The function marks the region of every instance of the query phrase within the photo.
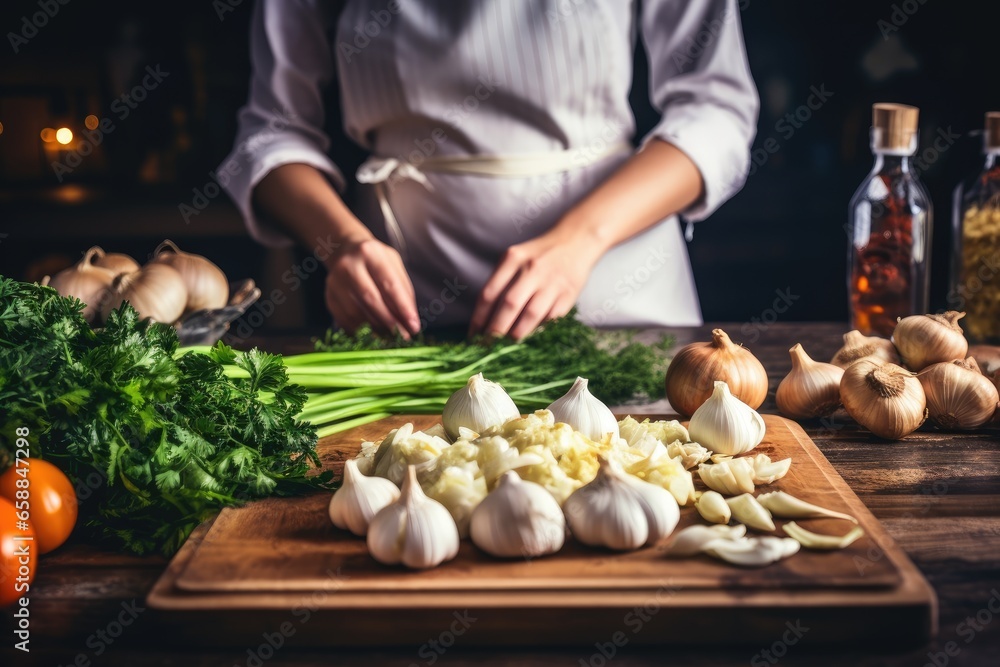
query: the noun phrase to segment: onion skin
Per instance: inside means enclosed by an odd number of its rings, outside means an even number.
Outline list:
[[[180,318],[187,302],[187,292],[182,278],[178,272],[165,264],[149,263],[137,272],[122,274],[115,278],[110,291],[112,295],[103,306],[102,314],[105,319],[125,301],[129,302],[142,319],[148,318],[153,321],[172,324]]]
[[[916,375],[897,365],[863,358],[846,369],[841,384],[841,398],[845,409],[853,419],[879,437],[889,440],[898,440],[915,431],[925,421],[927,414],[925,393]]]
[[[173,268],[182,276],[188,297],[185,309],[185,313],[206,309],[216,309],[224,307],[228,303],[229,295],[228,279],[219,267],[203,256],[182,251],[171,241],[165,240],[154,250],[154,256],[150,263],[159,263]]]
[[[815,361],[808,356],[800,344],[796,344],[789,351],[792,362],[792,369],[779,385],[775,397],[777,407],[782,414],[793,419],[809,419],[826,416],[834,412],[841,405],[840,392],[840,383],[844,373],[843,369],[834,365]]]
[[[723,329],[714,329],[712,333],[713,341],[688,344],[680,349],[670,362],[666,375],[666,395],[672,407],[683,416],[690,417],[713,393],[716,380],[726,382],[731,394],[755,410],[763,403],[767,395],[768,385],[767,373],[760,361],[747,349],[733,343]]]
[[[965,316],[965,312],[948,311],[941,315],[933,314],[909,316],[900,320],[894,330],[892,339],[906,367],[914,371],[920,371],[932,364],[967,358],[969,346],[957,321]]]
[[[971,357],[964,361],[943,362],[929,366],[919,374],[918,378],[925,392],[930,419],[943,428],[950,429],[974,429],[990,421],[996,412],[1000,399],[997,388],[992,380],[982,374],[976,361]]]

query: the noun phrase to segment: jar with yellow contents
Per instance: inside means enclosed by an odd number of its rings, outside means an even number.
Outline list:
[[[956,188],[954,200],[953,231],[954,235],[951,289],[948,298],[949,308],[967,312],[962,323],[970,342],[1000,344],[1000,112],[986,113],[984,139],[985,167],[972,183]]]

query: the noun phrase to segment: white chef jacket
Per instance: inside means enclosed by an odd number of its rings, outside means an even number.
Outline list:
[[[629,152],[608,154],[608,147],[633,139],[635,125],[628,101],[636,31],[640,32],[650,60],[650,98],[663,117],[643,142],[655,137],[672,143],[692,159],[704,179],[704,196],[681,215],[689,222],[702,220],[742,187],[747,174],[759,103],[747,63],[736,0],[513,0],[442,2],[438,0],[350,0],[334,18],[336,2],[317,0],[260,0],[254,11],[251,39],[253,71],[248,104],[240,111],[237,146],[221,167],[229,176],[226,188],[243,214],[252,237],[269,246],[289,246],[292,240],[255,218],[250,191],[270,170],[287,163],[306,163],[322,171],[339,190],[347,178],[328,151],[322,90],[338,84],[346,134],[374,155],[419,165],[430,156],[503,155],[572,150],[601,157],[568,171],[520,178],[426,172],[422,183],[410,178],[390,178],[387,197],[405,241],[404,261],[414,285],[422,324],[435,327],[467,322],[480,291],[507,247],[542,234],[626,160]],[[678,217],[673,216],[609,251],[595,267],[578,301],[579,317],[593,326],[701,325],[701,313]],[[384,236],[381,214],[370,193],[357,207],[360,219]]]

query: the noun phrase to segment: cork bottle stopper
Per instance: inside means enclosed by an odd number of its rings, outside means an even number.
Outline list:
[[[988,149],[996,149],[1000,148],[1000,112],[987,112],[985,119],[985,147]]]
[[[914,148],[914,137],[917,130],[919,111],[917,107],[899,104],[887,103],[878,103],[873,105],[874,148],[877,150],[908,151]]]

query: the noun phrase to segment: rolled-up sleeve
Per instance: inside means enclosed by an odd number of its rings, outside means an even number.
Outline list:
[[[329,21],[322,0],[258,0],[252,20],[250,45],[253,71],[248,102],[239,112],[236,145],[217,170],[221,182],[241,212],[252,237],[267,246],[288,246],[293,243],[290,238],[258,220],[252,207],[252,190],[270,171],[284,164],[303,163],[319,169],[342,191],[345,183],[343,175],[328,155],[329,139],[322,128],[324,123],[323,90],[333,82],[334,68],[327,32]]]
[[[704,196],[680,215],[690,222],[702,220],[740,190],[746,180],[759,108],[759,99],[750,72],[744,45],[737,0],[648,0],[642,4],[641,31],[650,62],[650,93],[653,104],[662,114],[661,120],[644,140],[661,139],[678,147],[694,162],[703,177]]]

